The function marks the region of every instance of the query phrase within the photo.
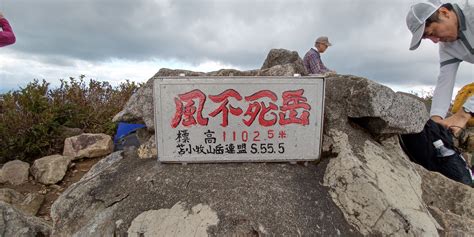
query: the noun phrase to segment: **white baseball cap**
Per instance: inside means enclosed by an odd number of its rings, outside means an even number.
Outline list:
[[[409,29],[413,35],[410,46],[409,50],[414,50],[418,48],[421,42],[424,33],[426,20],[432,15],[441,7],[443,3],[439,0],[429,0],[412,5],[410,9],[406,18],[406,22]]]

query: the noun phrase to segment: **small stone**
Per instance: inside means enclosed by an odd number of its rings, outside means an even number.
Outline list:
[[[3,168],[1,169],[1,173],[0,177],[2,182],[6,182],[10,183],[14,185],[19,185],[28,182],[29,170],[30,166],[28,163],[18,160],[14,160],[8,162],[4,164]]]
[[[123,224],[123,220],[121,219],[115,222],[116,226],[116,228],[118,228]]]
[[[42,158],[35,160],[30,170],[32,174],[38,182],[45,184],[54,184],[60,182],[64,177],[67,171],[71,158],[66,156],[58,155],[52,155],[50,156],[42,157]]]
[[[51,185],[48,187],[58,190],[60,190],[62,188],[58,185],[54,184],[52,185]]]

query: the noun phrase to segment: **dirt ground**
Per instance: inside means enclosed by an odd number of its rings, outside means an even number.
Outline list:
[[[46,221],[52,223],[51,219],[50,214],[51,207],[54,201],[71,185],[76,182],[80,180],[84,174],[88,172],[92,166],[102,159],[103,157],[93,158],[77,160],[72,162],[63,180],[56,184],[52,185],[45,185],[34,181],[32,176],[29,177],[30,181],[22,185],[0,184],[0,188],[9,188],[17,191],[23,194],[32,193],[36,192],[45,196],[45,199],[43,203],[36,216],[42,218]]]

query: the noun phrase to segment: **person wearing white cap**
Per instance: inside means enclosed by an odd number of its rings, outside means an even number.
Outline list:
[[[440,71],[435,89],[430,113],[431,119],[456,133],[460,128],[465,126],[467,122],[474,114],[474,97],[469,98],[458,112],[448,118],[445,118],[449,108],[459,65],[462,61],[474,63],[474,6],[469,6],[468,1],[462,8],[456,4],[447,3],[443,4],[440,0],[429,0],[412,5],[406,18],[407,25],[413,36],[410,45],[410,50],[414,50],[418,48],[422,39],[429,39],[434,43],[439,43],[440,67]]]
[[[305,55],[303,59],[303,62],[306,69],[309,74],[325,74],[336,73],[336,72],[329,69],[322,62],[320,54],[324,53],[331,44],[326,36],[322,36],[316,39],[314,47],[311,48]]]

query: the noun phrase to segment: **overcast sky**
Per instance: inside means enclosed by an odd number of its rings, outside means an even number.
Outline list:
[[[412,0],[211,0],[43,0],[39,1],[25,0],[0,0],[0,9],[12,25],[17,38],[16,44],[0,48],[0,92],[16,89],[35,79],[44,79],[56,86],[60,78],[77,77],[82,74],[97,80],[110,82],[114,85],[126,79],[142,82],[147,80],[161,68],[185,69],[205,72],[226,68],[245,70],[260,68],[270,48],[282,48],[297,51],[301,58],[313,44],[316,37],[326,34],[334,45],[322,55],[325,65],[341,74],[350,74],[365,77],[390,87],[395,90],[412,91],[428,90],[434,87],[439,69],[437,45],[427,41],[416,51],[408,51],[411,34],[406,27],[405,18]],[[462,62],[456,84],[458,88],[474,80],[474,65]],[[456,0],[463,4],[466,0]]]

